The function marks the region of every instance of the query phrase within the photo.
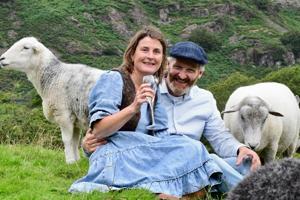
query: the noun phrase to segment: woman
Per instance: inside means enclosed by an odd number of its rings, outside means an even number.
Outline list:
[[[68,191],[75,192],[88,192],[94,190],[107,191],[111,189],[134,188],[144,188],[161,195],[162,198],[181,197],[187,194],[193,194],[208,186],[213,186],[220,183],[221,171],[212,160],[203,145],[199,142],[182,135],[171,135],[167,133],[167,117],[160,103],[159,91],[154,92],[148,85],[142,83],[143,77],[147,75],[154,75],[161,82],[166,61],[166,43],[161,33],[153,27],[146,27],[140,31],[133,37],[124,54],[123,63],[118,71],[110,71],[102,75],[91,92],[89,102],[91,131],[99,138],[105,138],[108,143],[98,148],[90,157],[90,167],[87,175],[74,183]],[[146,96],[155,99],[155,130],[148,130],[147,126],[151,123],[150,110]]]

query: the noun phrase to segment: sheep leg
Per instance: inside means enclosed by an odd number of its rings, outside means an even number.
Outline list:
[[[271,162],[271,161],[275,160],[276,155],[278,150],[278,143],[273,143],[273,144],[265,149],[264,156],[263,158],[265,163]]]
[[[80,159],[79,149],[80,133],[80,129],[76,127],[75,126],[73,133],[73,150],[75,157],[75,159],[76,161]]]
[[[64,144],[65,150],[65,158],[67,163],[70,164],[76,162],[76,155],[74,154],[73,145],[74,147],[73,132],[74,128],[73,124],[69,122],[70,123],[65,123],[64,125],[60,126],[61,131],[62,135],[62,139]]]
[[[292,143],[287,149],[284,153],[285,156],[288,157],[292,157],[292,156],[295,152],[297,150],[296,147],[297,149],[298,139],[298,134],[295,139],[294,137],[294,139]]]

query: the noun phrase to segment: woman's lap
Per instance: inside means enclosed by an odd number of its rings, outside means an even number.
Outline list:
[[[194,192],[206,186],[218,184],[220,180],[213,179],[210,175],[217,174],[221,171],[215,162],[213,161],[203,145],[199,142],[180,135],[170,135],[163,137],[157,137],[136,133],[125,133],[121,132],[108,139],[109,143],[97,149],[90,157],[90,166],[88,174],[84,177],[76,182],[71,186],[70,191],[87,191],[87,188],[105,191],[105,186],[110,186],[116,189],[126,188],[130,187],[145,188],[157,193],[165,193],[180,196],[190,192]]]

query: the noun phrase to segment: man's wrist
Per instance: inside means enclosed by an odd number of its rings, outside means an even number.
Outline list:
[[[251,148],[246,145],[242,145],[244,146],[240,146],[237,151],[237,155],[239,155],[240,151],[240,149],[244,147],[249,149]]]

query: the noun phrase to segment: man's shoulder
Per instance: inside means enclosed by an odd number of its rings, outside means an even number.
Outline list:
[[[214,100],[214,97],[212,93],[213,92],[209,92],[211,91],[198,87],[200,86],[194,85],[191,89],[191,96],[192,94],[194,98],[195,97],[203,98],[204,96],[208,98],[213,98]]]

